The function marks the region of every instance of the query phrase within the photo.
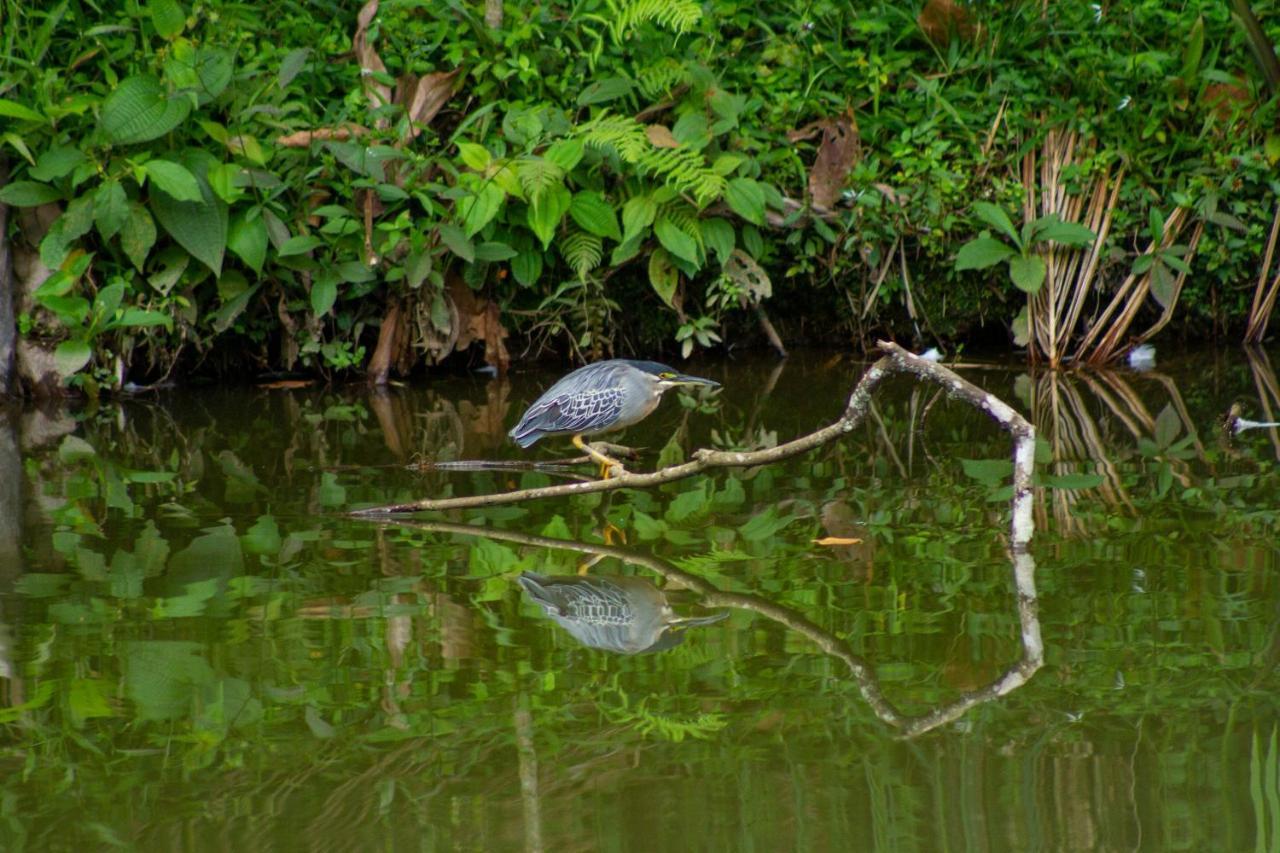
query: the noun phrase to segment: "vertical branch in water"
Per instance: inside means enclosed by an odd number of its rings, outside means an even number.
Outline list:
[[[533,738],[533,726],[527,698],[523,693],[517,697],[513,715],[523,810],[525,848],[528,853],[540,853],[544,850],[542,831],[537,756]]]

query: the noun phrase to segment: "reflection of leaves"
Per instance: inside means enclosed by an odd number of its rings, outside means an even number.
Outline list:
[[[161,720],[177,718],[187,713],[198,690],[211,683],[214,677],[213,670],[200,654],[203,648],[199,643],[182,641],[136,641],[124,643],[125,695],[136,704],[139,720]]]
[[[795,516],[780,516],[775,506],[770,506],[764,511],[754,516],[739,528],[740,535],[749,542],[759,542],[772,537],[795,520]]]
[[[471,547],[469,557],[469,566],[472,576],[485,577],[513,572],[519,567],[520,559],[516,553],[508,547],[487,539],[478,539]]]
[[[259,517],[255,523],[241,538],[246,551],[253,554],[266,555],[274,555],[279,552],[282,542],[278,525],[272,515],[264,515]]]

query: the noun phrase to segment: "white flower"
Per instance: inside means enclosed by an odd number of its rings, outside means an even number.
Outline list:
[[[1116,107],[1117,111],[1122,111],[1129,107],[1131,103],[1132,99],[1130,95],[1125,95]]]
[[[1090,9],[1093,10],[1095,23],[1101,22],[1103,11],[1101,5],[1096,3],[1094,4],[1090,4]]]

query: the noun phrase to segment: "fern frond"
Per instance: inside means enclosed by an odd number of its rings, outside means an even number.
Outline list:
[[[603,238],[575,228],[559,245],[560,254],[578,276],[579,280],[585,281],[588,274],[600,264],[603,256]]]
[[[705,254],[706,248],[702,233],[701,224],[696,211],[687,204],[682,202],[670,202],[662,206],[659,217],[667,219],[679,229],[693,238],[701,252]]]
[[[580,127],[579,132],[585,144],[598,150],[611,151],[622,161],[637,168],[641,173],[658,177],[678,191],[692,195],[701,207],[723,195],[727,180],[708,166],[701,154],[689,149],[656,148],[649,142],[644,125],[632,118],[623,116],[602,116]]]
[[[615,42],[619,43],[631,34],[641,23],[650,22],[679,34],[683,34],[693,28],[702,17],[701,5],[693,0],[622,0],[614,5],[615,15],[611,28]]]
[[[562,169],[554,163],[541,157],[530,157],[519,160],[517,168],[517,176],[526,197],[531,203],[539,200],[543,192],[560,183],[564,174]]]
[[[643,68],[638,72],[636,81],[641,92],[651,99],[667,95],[678,86],[691,82],[692,74],[684,64],[666,56],[657,63]]]

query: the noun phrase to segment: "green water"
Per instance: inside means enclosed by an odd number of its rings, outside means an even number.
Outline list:
[[[415,462],[554,457],[572,449],[553,441],[521,454],[504,435],[551,374],[440,380],[374,395],[361,388],[179,390],[93,408],[8,410],[0,421],[0,844],[5,850],[903,850],[1280,850],[1280,590],[1277,536],[1280,435],[1257,429],[1228,440],[1219,423],[1233,401],[1261,421],[1280,387],[1265,357],[1225,352],[1188,355],[1149,372],[1029,374],[1017,365],[970,367],[962,373],[1032,417],[1041,437],[1033,597],[1016,594],[1008,549],[1008,438],[982,414],[901,377],[884,389],[869,420],[840,443],[771,468],[719,473],[652,491],[441,514],[397,525],[344,517],[355,506],[561,482],[545,473],[414,470]],[[780,368],[767,359],[693,365],[725,386],[719,394],[671,399],[622,439],[650,450],[638,469],[683,459],[694,447],[766,447],[835,419],[864,365],[845,356],[799,354]],[[590,576],[650,579],[680,616],[728,612],[726,620],[682,632],[683,644],[651,654],[625,655],[584,647],[520,590],[519,573],[574,576],[607,536],[619,547],[590,566]],[[1043,637],[1043,667],[1022,644],[1032,627]]]

